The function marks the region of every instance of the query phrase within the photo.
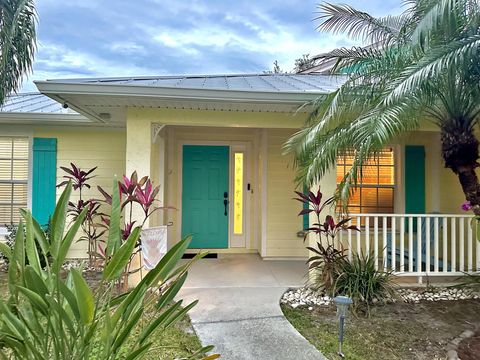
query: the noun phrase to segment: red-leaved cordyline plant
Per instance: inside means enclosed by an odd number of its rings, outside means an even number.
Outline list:
[[[66,180],[57,185],[57,187],[61,187],[67,185],[70,180],[72,181],[73,189],[80,191],[80,197],[81,193],[83,187],[90,188],[90,186],[87,181],[93,178],[95,176],[90,176],[98,167],[91,168],[90,170],[86,171],[81,170],[81,168],[72,163],[70,163],[71,168],[61,166],[60,169],[61,169],[68,174],[63,176]]]
[[[346,250],[341,243],[335,246],[335,238],[340,231],[345,229],[359,230],[356,226],[348,225],[350,218],[345,218],[336,223],[332,215],[326,215],[325,220],[321,222],[321,213],[334,203],[333,197],[327,199],[322,203],[323,195],[319,189],[316,194],[311,191],[304,193],[295,191],[298,197],[294,199],[302,203],[305,207],[300,211],[299,216],[315,214],[315,222],[305,229],[304,243],[310,233],[317,235],[316,247],[311,246],[307,246],[307,249],[314,253],[307,261],[309,265],[309,271],[313,271],[318,277],[317,287],[321,288],[330,293],[333,291],[335,279],[335,271],[336,267],[346,256],[345,254]]]
[[[112,205],[112,196],[100,186],[97,186],[98,191],[102,194],[103,199],[92,199],[84,200],[82,190],[86,188],[90,189],[91,187],[88,181],[94,177],[94,173],[97,167],[92,168],[86,172],[79,167],[71,162],[71,168],[60,167],[67,174],[63,176],[66,180],[60,183],[57,187],[64,187],[71,179],[74,190],[79,192],[79,200],[75,203],[70,201],[68,210],[74,221],[84,209],[88,208],[86,217],[82,225],[82,229],[85,235],[80,238],[80,240],[87,240],[89,245],[88,249],[90,266],[98,266],[97,261],[99,258],[104,260],[106,255],[103,243],[103,236],[108,228],[110,223],[110,216],[100,211],[102,203]],[[159,186],[154,187],[151,180],[147,175],[138,180],[138,174],[134,171],[130,177],[124,176],[118,183],[119,195],[121,203],[121,210],[124,214],[124,219],[121,234],[123,241],[128,238],[137,222],[133,220],[133,208],[137,203],[140,206],[144,215],[140,225],[143,226],[148,218],[156,211],[171,208],[158,206],[156,198],[160,190]],[[135,254],[138,252],[141,244],[137,243]]]
[[[123,238],[126,239],[129,235],[135,222],[133,219],[133,209],[136,203],[141,207],[144,215],[141,225],[142,227],[149,217],[155,212],[159,210],[174,209],[171,207],[166,207],[155,205],[158,201],[156,198],[159,192],[160,188],[159,186],[154,186],[152,181],[147,175],[138,180],[138,176],[135,170],[130,177],[123,176],[122,181],[118,181],[121,203],[121,209],[127,213],[122,231]],[[111,205],[112,199],[111,195],[98,185],[98,189],[104,197],[103,201]]]
[[[89,199],[85,200],[81,191],[85,188],[91,189],[91,187],[88,181],[95,177],[93,174],[97,167],[92,168],[86,171],[83,170],[75,164],[71,163],[71,168],[65,167],[59,167],[67,174],[62,177],[67,179],[56,186],[61,187],[66,186],[70,180],[73,185],[73,190],[79,192],[79,200],[75,203],[69,200],[68,207],[68,212],[72,217],[74,222],[86,207],[88,209],[85,218],[81,225],[84,235],[80,237],[79,241],[88,241],[89,267],[97,266],[98,247],[100,240],[105,233],[105,229],[98,225],[98,220],[104,215],[100,210],[101,203],[94,199]]]
[[[135,170],[130,177],[124,176],[118,183],[120,206],[123,216],[123,225],[121,229],[121,237],[124,242],[129,237],[137,221],[143,226],[149,217],[158,210],[173,209],[172,207],[157,206],[158,201],[156,198],[160,190],[160,186],[154,186],[150,178],[145,176],[138,180],[138,176]],[[133,258],[141,249],[141,237],[136,244],[128,265],[123,275],[123,284],[127,283],[129,274],[138,271],[139,269],[130,270]],[[98,185],[98,190],[104,197],[103,201],[111,206],[112,203],[112,196]],[[140,206],[143,213],[143,219],[133,220],[133,210],[134,206]],[[103,217],[102,220],[105,226],[109,226],[111,220],[107,217]],[[100,251],[107,256],[105,249],[101,248]]]

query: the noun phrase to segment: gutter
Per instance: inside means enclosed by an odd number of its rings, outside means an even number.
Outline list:
[[[64,113],[66,114],[53,113],[17,112],[0,112],[0,123],[5,124],[43,124],[47,123],[58,124],[66,123],[71,124],[72,122],[80,124],[92,124],[92,121],[82,115],[78,114],[72,114]]]
[[[106,128],[123,128],[123,124],[102,123],[95,121],[80,114],[69,114],[47,113],[30,113],[8,112],[0,112],[0,125],[16,125],[47,126],[89,127]]]

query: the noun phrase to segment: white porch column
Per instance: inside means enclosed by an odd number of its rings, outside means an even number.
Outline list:
[[[134,118],[127,117],[126,136],[126,176],[130,176],[136,170],[139,178],[152,175],[151,167],[152,153],[152,130],[150,121]],[[133,211],[133,220],[137,220],[137,224],[143,222],[143,212],[139,206],[134,206]],[[146,220],[145,227],[149,226],[149,220]]]
[[[329,171],[329,172],[324,175],[319,183],[313,186],[310,190],[315,193],[320,189],[323,195],[322,202],[329,198],[333,196],[337,188],[336,179],[336,166]],[[327,207],[321,214],[321,223],[328,214],[334,216],[335,209],[331,207]],[[318,238],[315,234],[310,234],[309,238],[309,242],[310,246],[314,246]],[[309,220],[310,220],[310,224],[318,222],[317,221],[315,214],[311,212]]]
[[[147,175],[150,176],[152,175],[151,167],[152,163],[152,128],[150,120],[145,120],[127,116],[126,125],[126,176],[130,176],[135,170],[140,178]],[[142,223],[144,218],[143,212],[139,205],[133,206],[133,214],[132,219],[138,225]],[[129,277],[129,286],[134,286],[140,281],[144,271],[142,270],[134,274]],[[131,269],[136,269],[141,267],[141,256],[137,255],[132,261]],[[149,228],[149,219],[144,223],[144,228]]]
[[[319,188],[323,195],[322,202],[329,198],[333,196],[335,192],[337,187],[336,180],[336,166],[327,173],[322,177],[321,181],[310,189],[312,192],[316,193]],[[320,215],[320,221],[322,224],[328,214],[334,216],[335,209],[331,207],[327,207]],[[318,235],[316,234],[310,233],[308,237],[308,243],[310,247],[316,248],[316,244],[318,240]],[[311,225],[312,224],[317,222],[316,216],[314,213],[310,213],[309,221]],[[315,275],[311,272],[309,272],[309,280],[311,281],[315,280]],[[315,255],[317,255],[310,251],[308,253],[308,257]]]
[[[267,189],[268,155],[268,134],[266,129],[262,129],[260,135],[259,167],[259,175],[260,213],[260,240],[260,254],[263,258],[267,256]]]

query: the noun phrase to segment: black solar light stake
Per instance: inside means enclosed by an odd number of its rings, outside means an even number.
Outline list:
[[[336,305],[337,311],[337,316],[339,319],[339,346],[338,355],[344,358],[345,356],[342,351],[343,340],[344,334],[344,324],[348,311],[348,307],[354,302],[349,297],[343,296],[338,296],[333,299]]]

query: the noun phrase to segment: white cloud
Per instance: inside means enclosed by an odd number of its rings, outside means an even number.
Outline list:
[[[142,45],[127,41],[125,42],[124,42],[117,41],[110,44],[109,47],[112,51],[127,54],[136,54],[134,55],[142,54],[146,54],[146,50]]]

